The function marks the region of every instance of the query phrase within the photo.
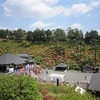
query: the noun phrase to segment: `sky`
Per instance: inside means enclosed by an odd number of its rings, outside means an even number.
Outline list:
[[[87,31],[96,30],[97,30],[100,35],[100,0],[0,0],[0,29],[7,29],[14,30],[20,28],[21,28],[27,31],[34,31],[36,28],[48,30],[47,29],[53,30],[52,29],[60,28],[66,30],[70,27],[73,28],[78,28],[78,29],[83,31],[84,35]]]

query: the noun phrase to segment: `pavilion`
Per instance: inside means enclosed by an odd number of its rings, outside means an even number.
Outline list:
[[[68,65],[64,64],[65,63],[62,63],[58,64],[55,68],[55,70],[58,70],[61,71],[59,70],[63,71],[67,69],[68,69]]]
[[[1,55],[0,58],[0,71],[6,71],[6,65],[16,65],[25,64],[26,63],[25,59],[22,58],[18,56],[11,53],[6,53],[8,54]]]

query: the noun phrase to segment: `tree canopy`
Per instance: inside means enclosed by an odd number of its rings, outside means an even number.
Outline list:
[[[48,30],[40,29],[38,28],[33,31],[27,31],[27,32],[24,30],[20,28],[16,30],[11,30],[5,29],[7,30],[0,29],[0,38],[11,40],[15,40],[17,41],[24,40],[29,41],[35,43],[42,43],[57,42],[64,42],[75,45],[79,43],[79,42],[83,42],[88,45],[90,45],[90,44],[94,42],[92,41],[96,41],[98,42],[95,42],[99,44],[100,42],[100,37],[99,33],[95,30],[91,30],[89,33],[87,30],[86,34],[82,32],[83,31],[76,28],[75,29],[69,28],[68,28],[66,32],[65,30],[58,28],[53,30],[47,29]],[[85,38],[84,36],[85,34]]]
[[[85,37],[85,43],[87,44],[91,44],[91,42],[94,42],[92,41],[97,40],[99,42],[100,41],[99,38],[98,32],[95,30],[91,30],[90,32],[86,32]]]
[[[83,40],[83,32],[82,31],[77,29],[78,28],[74,29],[69,28],[68,30],[68,34],[69,42],[72,43],[76,43],[78,41]]]

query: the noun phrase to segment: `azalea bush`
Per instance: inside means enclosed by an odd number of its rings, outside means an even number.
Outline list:
[[[81,51],[81,47],[80,49],[76,48],[76,46],[73,46],[69,44],[61,43],[47,43],[35,44],[35,43],[33,44],[29,42],[23,41],[22,43],[18,42],[10,41],[11,40],[4,42],[1,38],[0,40],[0,55],[4,54],[8,52],[11,52],[15,54],[21,53],[25,53],[34,55],[36,62],[41,65],[42,64],[46,66],[47,67],[51,67],[55,66],[60,63],[62,62],[66,64],[68,64],[69,67],[73,67],[74,70],[75,68],[75,67],[79,69],[81,69],[78,67],[81,67],[87,64],[92,65],[90,66],[95,66],[95,60],[94,62],[95,54],[94,50],[90,50],[92,47],[88,45],[84,46]],[[100,48],[98,45],[98,49],[96,51],[96,60],[97,66],[99,62],[100,64]],[[76,66],[73,66],[74,65]]]
[[[0,75],[0,100],[42,100],[42,96],[37,87],[36,83],[33,78],[29,77],[22,76],[20,75],[21,76],[11,75]]]

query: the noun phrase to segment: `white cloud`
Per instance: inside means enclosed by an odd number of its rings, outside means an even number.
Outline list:
[[[75,15],[80,14],[85,14],[92,10],[92,8],[93,10],[95,6],[96,7],[100,5],[100,0],[90,0],[92,1],[88,4],[82,3],[74,4],[69,8],[65,8],[64,13],[65,16]]]
[[[80,14],[85,14],[91,10],[91,7],[85,4],[81,3],[77,4],[73,4],[72,7],[68,8],[65,8],[64,13],[65,16],[68,16]]]
[[[48,3],[53,4],[57,3],[59,1],[57,0],[50,0],[52,1],[46,0],[6,0],[4,4],[3,5],[3,6],[5,13],[6,16],[19,17],[34,17],[38,18],[36,17],[40,18],[42,17],[44,18],[53,17],[58,15],[62,13],[62,8],[64,8],[60,6],[58,7],[50,5],[48,5]]]
[[[86,13],[91,9],[88,5],[80,3],[81,4],[74,4],[71,9],[72,13],[78,14],[76,13],[82,14]]]
[[[92,7],[96,7],[100,5],[100,0],[92,0],[94,1],[90,2],[90,6]]]
[[[100,36],[100,29],[97,30],[97,31]]]
[[[55,4],[60,0],[42,0],[45,2],[51,5],[51,4]]]
[[[75,23],[71,25],[72,30],[73,29],[77,28],[78,29],[82,29],[84,27],[80,25],[82,24],[76,23]]]
[[[35,28],[44,29],[49,27],[53,25],[55,23],[43,23],[42,21],[38,21],[30,25],[30,28]]]
[[[100,0],[91,0],[89,4],[82,3],[74,4],[70,7],[68,8],[64,6],[60,6],[62,5],[58,6],[57,3],[61,0],[5,0],[4,4],[3,5],[5,15],[8,16],[19,18],[26,17],[39,18],[37,19],[43,18],[47,18],[54,17],[60,15],[70,16],[72,15],[85,14],[92,10],[95,6],[96,7],[100,5]]]

